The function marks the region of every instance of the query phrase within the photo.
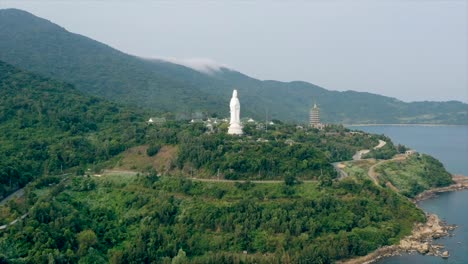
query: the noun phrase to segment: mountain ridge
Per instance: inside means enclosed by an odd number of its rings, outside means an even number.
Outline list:
[[[421,123],[444,124],[468,124],[468,105],[461,102],[423,102],[407,103],[394,98],[364,92],[346,91],[331,91],[316,85],[302,81],[283,82],[271,80],[259,80],[232,69],[224,68],[209,75],[185,66],[161,60],[142,58],[122,52],[107,45],[78,34],[68,32],[64,28],[24,11],[15,9],[0,10],[0,59],[20,68],[73,84],[80,91],[121,103],[164,112],[185,113],[189,118],[191,113],[200,112],[207,114],[228,115],[228,100],[234,88],[239,90],[242,107],[242,115],[262,119],[278,119],[296,122],[305,122],[308,118],[308,112],[314,101],[323,109],[321,115],[324,122],[333,123]]]

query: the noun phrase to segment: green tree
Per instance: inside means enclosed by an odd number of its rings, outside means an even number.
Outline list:
[[[77,238],[79,247],[78,250],[78,255],[83,256],[86,254],[89,248],[97,244],[98,241],[95,232],[92,230],[88,229],[78,233]]]
[[[178,251],[178,254],[172,259],[171,263],[174,264],[183,264],[188,263],[188,259],[186,255],[186,253],[181,247]]]

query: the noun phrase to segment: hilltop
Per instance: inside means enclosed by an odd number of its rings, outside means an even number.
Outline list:
[[[243,115],[264,120],[266,112],[272,118],[288,121],[303,122],[307,120],[308,112],[314,100],[321,106],[323,121],[331,123],[424,123],[441,124],[468,124],[468,105],[457,101],[445,102],[422,102],[406,103],[397,99],[373,94],[350,91],[343,92],[331,91],[309,83],[300,81],[284,82],[270,80],[262,81],[225,67],[219,67],[209,73],[201,72],[188,67],[166,61],[140,58],[124,53],[104,44],[81,35],[72,33],[53,23],[21,10],[7,9],[0,11],[0,59],[20,68],[73,84],[80,91],[121,103],[162,112],[170,112],[189,117],[192,112],[215,113],[222,116],[227,114],[230,95],[234,88],[238,89],[241,97]]]

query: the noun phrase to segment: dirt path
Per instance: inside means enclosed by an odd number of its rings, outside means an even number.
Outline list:
[[[368,175],[376,185],[379,185],[378,177],[378,173],[375,170],[376,167],[381,165],[385,163],[397,161],[402,161],[406,159],[406,155],[402,154],[398,155],[397,154],[394,158],[387,160],[383,160],[371,166],[368,171]],[[388,187],[392,188],[391,186],[395,187],[394,186],[387,182],[386,185],[391,185]]]
[[[195,181],[203,182],[224,183],[245,183],[247,182],[265,184],[277,184],[284,183],[284,180],[234,180],[211,178],[186,178]],[[96,174],[93,176],[99,177],[107,175],[122,175],[122,174],[130,176],[134,176],[139,173],[138,172],[129,170],[104,170],[102,174]],[[301,180],[301,182],[306,183],[317,182],[316,180]]]
[[[229,183],[243,183],[247,182],[265,184],[277,184],[284,183],[284,180],[237,180],[217,179],[212,179],[214,178],[209,179],[199,178],[187,178],[194,181],[207,182],[215,182],[222,183],[220,182]],[[316,182],[318,182],[315,180],[303,180],[299,182],[307,183]]]
[[[339,177],[338,179],[340,180],[344,178],[348,177],[348,174],[342,169],[346,166],[342,163],[348,161],[340,161],[342,162],[338,162],[332,163],[332,164],[337,172],[339,173]],[[364,149],[356,152],[353,156],[351,161],[354,161],[361,160],[363,155],[364,155],[370,152],[370,150],[368,149]],[[381,148],[386,145],[386,142],[382,140],[379,140],[379,144],[372,149],[377,149]]]
[[[335,169],[339,174],[338,180],[348,177],[348,174],[342,169],[346,166],[341,162],[334,162],[336,163],[332,163],[332,164]]]
[[[357,151],[355,155],[354,154],[352,159],[355,160],[361,160],[363,155],[364,155],[370,152],[370,150],[366,149],[365,150],[361,150]]]
[[[130,170],[116,169],[111,169],[107,170],[107,169],[103,171],[102,174],[95,174],[92,176],[100,177],[104,175],[113,175],[117,174],[122,175],[134,176],[138,174],[138,173],[139,172]]]
[[[284,183],[284,181],[278,180],[253,180],[249,181],[245,180],[236,180],[218,179],[213,179],[195,178],[187,178],[194,181],[207,182],[217,182],[222,183],[220,182],[229,183],[243,183],[247,182],[258,183],[272,183],[276,184],[280,183]]]
[[[379,139],[379,144],[378,145],[374,147],[374,149],[378,149],[381,148],[386,145],[386,141],[380,140]]]

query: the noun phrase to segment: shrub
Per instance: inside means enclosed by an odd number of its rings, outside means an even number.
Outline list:
[[[156,144],[151,144],[148,148],[146,152],[148,156],[151,156],[149,157],[156,155],[159,151],[161,147],[160,145]]]

